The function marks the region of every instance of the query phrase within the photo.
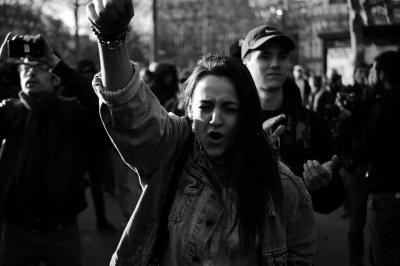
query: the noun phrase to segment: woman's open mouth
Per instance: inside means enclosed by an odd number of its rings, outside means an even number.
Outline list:
[[[210,132],[208,135],[210,142],[214,144],[217,144],[221,142],[223,138],[223,134],[219,133],[220,132],[216,132],[212,131],[214,132]]]

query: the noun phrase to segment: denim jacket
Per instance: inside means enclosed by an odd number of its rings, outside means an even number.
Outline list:
[[[100,76],[96,75],[93,85],[100,100],[100,115],[107,131],[125,162],[138,171],[143,188],[143,192],[127,225],[111,261],[110,265],[149,265],[157,233],[162,206],[176,161],[177,156],[191,133],[191,126],[185,119],[166,112],[146,85],[139,80],[138,70],[125,87],[116,91],[105,90],[102,85]],[[202,254],[206,249],[212,254],[211,240],[220,226],[222,216],[225,211],[224,194],[205,156],[198,148],[194,148],[185,165],[170,212],[168,220],[169,237],[168,250],[162,261],[162,265],[221,265],[221,263],[203,260]],[[283,189],[283,204],[277,209],[272,202],[268,206],[263,236],[260,236],[262,265],[312,265],[314,260],[316,237],[314,215],[310,196],[301,179],[297,177],[284,165],[280,164],[280,172]],[[237,260],[235,265],[248,265]]]

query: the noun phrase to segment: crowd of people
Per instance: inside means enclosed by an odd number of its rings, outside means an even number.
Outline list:
[[[384,51],[369,64],[355,66],[353,85],[344,86],[339,72],[332,70],[327,77],[308,72],[306,66],[291,64],[290,57],[297,44],[283,32],[268,25],[259,25],[245,33],[243,39],[234,41],[229,55],[204,55],[193,67],[179,71],[172,62],[161,62],[145,68],[129,60],[126,36],[128,26],[134,14],[131,0],[111,0],[104,7],[101,0],[94,0],[88,4],[87,12],[93,30],[99,41],[100,69],[90,60],[80,60],[76,67],[68,66],[41,35],[6,35],[0,50],[0,206],[1,239],[0,246],[0,265],[38,265],[42,261],[49,265],[81,265],[80,236],[77,218],[87,205],[84,191],[90,186],[95,209],[97,230],[114,232],[116,227],[107,220],[104,198],[104,192],[116,195],[126,227],[109,265],[314,265],[317,236],[314,213],[329,214],[341,207],[349,218],[348,240],[350,265],[364,265],[364,230],[368,228],[371,264],[375,266],[400,265],[400,245],[396,245],[400,232],[400,181],[395,170],[400,132],[394,121],[400,105],[400,51]],[[30,47],[41,43],[42,51],[38,54],[25,49],[16,57],[9,47],[18,41]],[[128,185],[128,179],[136,180],[134,188]]]

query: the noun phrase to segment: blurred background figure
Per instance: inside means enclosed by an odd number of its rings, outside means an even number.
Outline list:
[[[140,79],[144,81],[148,86],[151,86],[152,83],[154,78],[154,72],[150,70],[151,69],[147,66],[142,68],[141,67],[140,74]]]
[[[172,112],[178,115],[183,115],[183,111],[178,109],[178,98],[179,88],[178,77],[178,73],[177,69],[175,65],[170,63],[163,62],[156,65],[154,72],[154,77],[153,81],[149,86],[152,91],[156,95],[160,102],[168,112]]]
[[[366,188],[369,193],[369,198],[367,212],[367,225],[369,234],[372,259],[373,265],[379,266],[400,265],[400,246],[398,242],[400,238],[400,182],[398,166],[398,160],[399,156],[396,155],[400,149],[400,127],[397,125],[400,112],[400,57],[398,52],[392,51],[387,51],[378,55],[375,59],[370,70],[369,77],[369,85],[381,93],[381,97],[377,101],[373,107],[367,122],[362,143],[361,161],[367,166],[366,181]]]
[[[310,75],[309,80],[310,89],[310,93],[308,102],[307,106],[310,110],[315,111],[317,111],[317,107],[319,98],[323,92],[324,90],[323,85],[322,76],[318,75]]]
[[[79,61],[78,62],[76,68],[81,74],[85,76],[88,80],[92,81],[92,80],[94,76],[98,71],[96,64],[91,60],[89,59],[83,59]]]
[[[347,192],[342,217],[349,217],[348,243],[349,251],[349,266],[364,265],[364,230],[366,221],[367,205],[367,193],[365,189],[365,167],[360,160],[361,155],[360,150],[362,149],[361,137],[363,134],[368,115],[369,108],[364,96],[368,87],[367,83],[368,65],[362,64],[354,70],[354,81],[353,85],[343,88],[342,91],[337,92],[336,105],[340,111],[332,128],[335,144],[335,149],[340,159],[340,165],[339,170],[344,182]]]
[[[190,67],[188,67],[181,70],[179,76],[179,92],[177,96],[178,101],[177,110],[179,110],[180,113],[183,114],[184,106],[184,98],[185,94],[184,93],[186,85],[186,82],[189,76],[191,75],[192,71]]]
[[[295,65],[293,69],[293,77],[294,81],[300,90],[303,106],[307,106],[309,101],[309,96],[311,92],[311,89],[307,79],[304,72],[304,68],[300,65]]]
[[[316,111],[322,115],[325,119],[331,129],[333,128],[335,122],[337,117],[340,113],[340,110],[336,104],[336,100],[337,92],[341,91],[344,87],[342,83],[342,76],[333,68],[328,75],[327,79],[327,83],[320,95],[317,102]]]

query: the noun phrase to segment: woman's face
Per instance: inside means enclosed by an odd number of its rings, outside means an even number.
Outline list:
[[[226,161],[229,157],[228,153],[235,141],[236,134],[239,124],[239,117],[240,103],[235,88],[230,80],[225,77],[211,75],[207,75],[198,82],[193,92],[191,108],[189,114],[193,120],[193,130],[200,142],[204,151],[213,162],[222,163]]]

